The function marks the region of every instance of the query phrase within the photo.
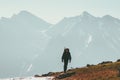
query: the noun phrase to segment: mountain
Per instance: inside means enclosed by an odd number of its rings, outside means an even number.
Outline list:
[[[23,11],[16,15],[15,15],[8,19],[9,18],[2,18],[0,21],[0,38],[1,36],[0,43],[0,55],[1,53],[0,60],[0,66],[0,77],[24,76],[40,73],[40,74],[53,71],[59,71],[63,70],[63,65],[61,61],[61,57],[64,49],[64,47],[66,47],[70,48],[70,50],[72,57],[72,63],[68,65],[70,66],[67,68],[74,67],[84,66],[87,64],[95,64],[101,61],[111,60],[115,60],[120,58],[120,49],[119,51],[120,45],[120,20],[109,15],[106,15],[102,17],[95,17],[87,12],[83,12],[81,15],[73,17],[66,17],[55,25],[52,25],[39,18],[28,12],[24,11]]]
[[[14,15],[10,18],[1,18],[0,21],[0,77],[6,77],[22,75],[22,73],[27,73],[29,70],[29,66],[33,66],[31,64],[34,59],[35,58],[42,54],[43,49],[44,51],[45,46],[47,43],[49,39],[49,38],[45,33],[45,31],[52,25],[48,23],[34,15],[29,12],[25,11],[21,11],[21,12],[15,15]]]
[[[62,67],[61,58],[64,48],[65,47],[71,48],[70,49],[70,50],[72,57],[72,62],[69,66],[69,68],[72,67],[77,67],[86,65],[88,63],[95,64],[99,62],[100,61],[112,60],[119,59],[120,57],[120,36],[120,20],[109,15],[106,15],[102,17],[95,17],[88,13],[89,12],[84,12],[82,15],[74,17],[66,18],[65,18],[51,28],[46,32],[48,35],[52,37],[49,41],[49,42],[44,52],[44,54],[42,57],[44,56],[44,64],[48,66],[44,66],[45,69],[49,71],[49,70],[53,71],[57,71],[62,70]],[[40,58],[36,61],[39,61],[43,58]],[[49,66],[49,68],[46,67]],[[47,56],[49,57],[46,57]],[[51,64],[48,64],[49,63]],[[50,66],[51,65],[53,66]]]

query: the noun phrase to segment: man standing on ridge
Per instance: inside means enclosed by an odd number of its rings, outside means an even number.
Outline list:
[[[62,56],[62,62],[64,62],[64,73],[66,73],[68,62],[68,61],[71,62],[71,55],[69,51],[69,48],[65,48]]]

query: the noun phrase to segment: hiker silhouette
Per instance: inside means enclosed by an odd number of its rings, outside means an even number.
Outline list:
[[[71,55],[69,49],[70,48],[65,48],[62,56],[62,62],[64,62],[64,72],[65,74],[67,69],[68,63],[68,61],[71,62]]]

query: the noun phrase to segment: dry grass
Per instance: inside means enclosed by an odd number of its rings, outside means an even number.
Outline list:
[[[82,68],[78,68],[69,70],[68,72],[76,72],[76,74],[70,77],[68,77],[60,80],[120,80],[120,76],[119,78],[118,75],[119,73],[118,68],[120,68],[120,62],[115,62],[113,63],[101,64],[93,66],[86,67]],[[57,75],[59,75],[58,73]]]
[[[102,71],[95,71],[88,73],[78,73],[75,75],[71,77],[64,79],[65,80],[110,80],[110,78],[114,78],[118,76],[116,76],[118,72],[113,70],[104,70]]]

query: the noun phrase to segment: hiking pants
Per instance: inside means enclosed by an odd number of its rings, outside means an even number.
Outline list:
[[[67,68],[68,64],[68,60],[64,60],[64,72],[66,73]]]

